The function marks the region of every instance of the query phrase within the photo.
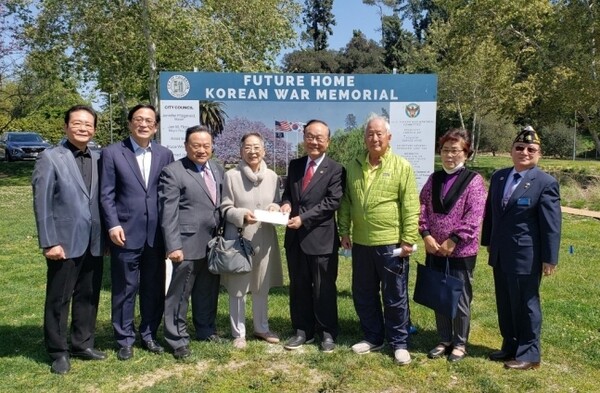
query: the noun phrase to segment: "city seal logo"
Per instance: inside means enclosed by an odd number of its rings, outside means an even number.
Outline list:
[[[419,105],[415,103],[411,103],[411,104],[406,105],[405,110],[406,115],[410,118],[415,118],[419,116],[420,112],[420,107]]]
[[[185,76],[181,75],[175,75],[170,77],[167,83],[167,89],[170,95],[176,98],[182,98],[186,96],[189,92],[190,88],[190,84],[188,80]]]

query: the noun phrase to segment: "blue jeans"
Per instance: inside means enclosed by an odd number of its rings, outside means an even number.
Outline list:
[[[354,243],[352,251],[352,288],[354,305],[364,334],[364,339],[373,344],[381,345],[385,337],[393,349],[407,349],[408,344],[410,317],[407,288],[409,268],[409,258],[392,257],[392,251],[398,245],[370,246],[364,246]]]

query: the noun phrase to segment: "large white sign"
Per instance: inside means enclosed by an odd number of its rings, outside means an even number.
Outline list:
[[[347,129],[349,125],[360,126],[371,112],[389,116],[392,132],[392,146],[394,151],[409,160],[414,167],[420,189],[434,169],[436,107],[437,95],[437,75],[424,75],[322,74],[288,74],[161,72],[160,79],[161,142],[172,150],[177,158],[184,156],[183,144],[185,128],[200,124],[201,101],[223,102],[229,121],[247,121],[263,125],[262,129],[291,143],[303,140],[298,136],[303,124],[310,119],[319,119],[327,122],[333,133]]]

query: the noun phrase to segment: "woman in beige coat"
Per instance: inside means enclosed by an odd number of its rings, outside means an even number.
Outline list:
[[[237,235],[237,228],[243,228],[243,236],[251,241],[254,247],[255,254],[252,260],[253,265],[252,272],[245,274],[221,274],[221,282],[227,289],[229,297],[230,320],[234,347],[241,349],[246,348],[245,306],[247,293],[251,292],[253,297],[252,308],[253,314],[254,336],[270,343],[279,343],[279,338],[269,330],[268,317],[268,292],[271,287],[283,285],[282,266],[278,241],[275,227],[271,224],[258,222],[253,214],[255,209],[278,211],[280,199],[278,175],[268,168],[263,159],[265,154],[264,140],[259,133],[249,133],[242,136],[241,149],[242,161],[234,168],[226,172],[223,187],[221,208],[226,217],[225,239],[234,239]]]

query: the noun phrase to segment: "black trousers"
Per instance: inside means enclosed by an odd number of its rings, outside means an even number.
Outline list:
[[[69,354],[69,347],[67,342],[69,309],[71,305],[71,349],[75,352],[94,347],[94,336],[103,269],[103,258],[92,256],[88,249],[82,257],[56,261],[47,259],[47,279],[46,296],[44,312],[44,336],[47,350],[52,360]]]
[[[292,326],[295,330],[302,329],[309,340],[316,333],[328,332],[335,339],[339,331],[338,323],[337,290],[336,282],[338,273],[338,263],[339,257],[337,253],[322,255],[306,255],[297,242],[293,243],[286,251],[290,284],[290,310]]]
[[[157,332],[163,317],[165,293],[164,288],[165,284],[165,253],[163,247],[150,247],[147,243],[144,248],[131,250],[111,245],[111,286],[112,320],[115,339],[119,347],[132,346],[136,340],[135,317],[135,305],[136,297],[139,291],[139,309],[140,313],[139,332],[141,339],[145,341],[157,339]]]
[[[196,335],[199,340],[205,340],[217,332],[215,323],[217,312],[220,277],[209,272],[207,265],[207,258],[199,260],[185,260],[179,263],[173,263],[173,270],[171,275],[169,288],[165,298],[164,325],[164,338],[173,349],[189,345],[190,341],[190,336],[188,329],[187,317],[190,299],[192,299],[192,312]]]

